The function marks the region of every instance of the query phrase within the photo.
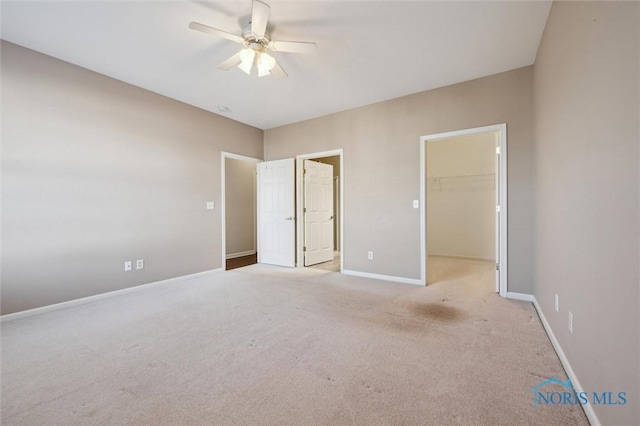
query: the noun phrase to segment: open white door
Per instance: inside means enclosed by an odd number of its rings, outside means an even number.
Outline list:
[[[258,163],[258,262],[281,266],[295,267],[295,206],[294,199],[295,195],[294,188],[295,177],[294,170],[294,158]]]
[[[304,265],[308,266],[333,260],[334,244],[333,181],[333,166],[309,160],[304,160]]]

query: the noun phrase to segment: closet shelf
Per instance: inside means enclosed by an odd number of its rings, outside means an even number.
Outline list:
[[[486,174],[459,175],[451,176],[427,176],[427,192],[465,192],[486,191],[495,190],[495,173],[490,173]]]

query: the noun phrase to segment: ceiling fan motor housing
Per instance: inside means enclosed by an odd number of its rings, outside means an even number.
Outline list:
[[[241,36],[244,38],[244,45],[248,48],[250,48],[258,52],[263,52],[269,50],[269,45],[270,39],[269,35],[265,33],[264,37],[257,37],[251,30],[251,26],[245,28]]]

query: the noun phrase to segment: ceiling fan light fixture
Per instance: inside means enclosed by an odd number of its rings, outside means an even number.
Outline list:
[[[270,75],[278,78],[287,77],[287,74],[271,55],[267,51],[295,53],[306,53],[315,52],[317,46],[314,42],[272,40],[270,35],[267,31],[269,27],[270,6],[262,0],[252,0],[252,7],[249,25],[243,29],[240,35],[235,34],[196,22],[190,22],[189,28],[218,37],[226,39],[243,45],[243,49],[218,65],[218,69],[226,71],[236,66],[250,76],[255,63],[259,77]]]
[[[255,59],[256,53],[252,48],[246,48],[240,52],[240,56],[241,62],[238,66],[240,69],[248,75],[250,75],[253,64]]]
[[[274,67],[276,63],[275,59],[272,56],[265,52],[259,54],[257,63],[258,75],[260,77],[270,75],[270,72]]]

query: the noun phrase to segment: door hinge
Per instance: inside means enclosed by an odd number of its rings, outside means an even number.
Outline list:
[[[305,213],[307,212],[307,208],[305,206],[303,209],[304,214]]]
[[[498,213],[502,212],[501,211],[500,205],[496,205],[496,212]]]
[[[500,269],[500,265],[498,261],[496,264],[496,270],[499,271]]]
[[[496,154],[498,154],[499,156],[500,152],[500,146],[499,146],[497,147],[496,148]]]
[[[305,245],[303,248],[303,252],[306,252],[307,249]]]

